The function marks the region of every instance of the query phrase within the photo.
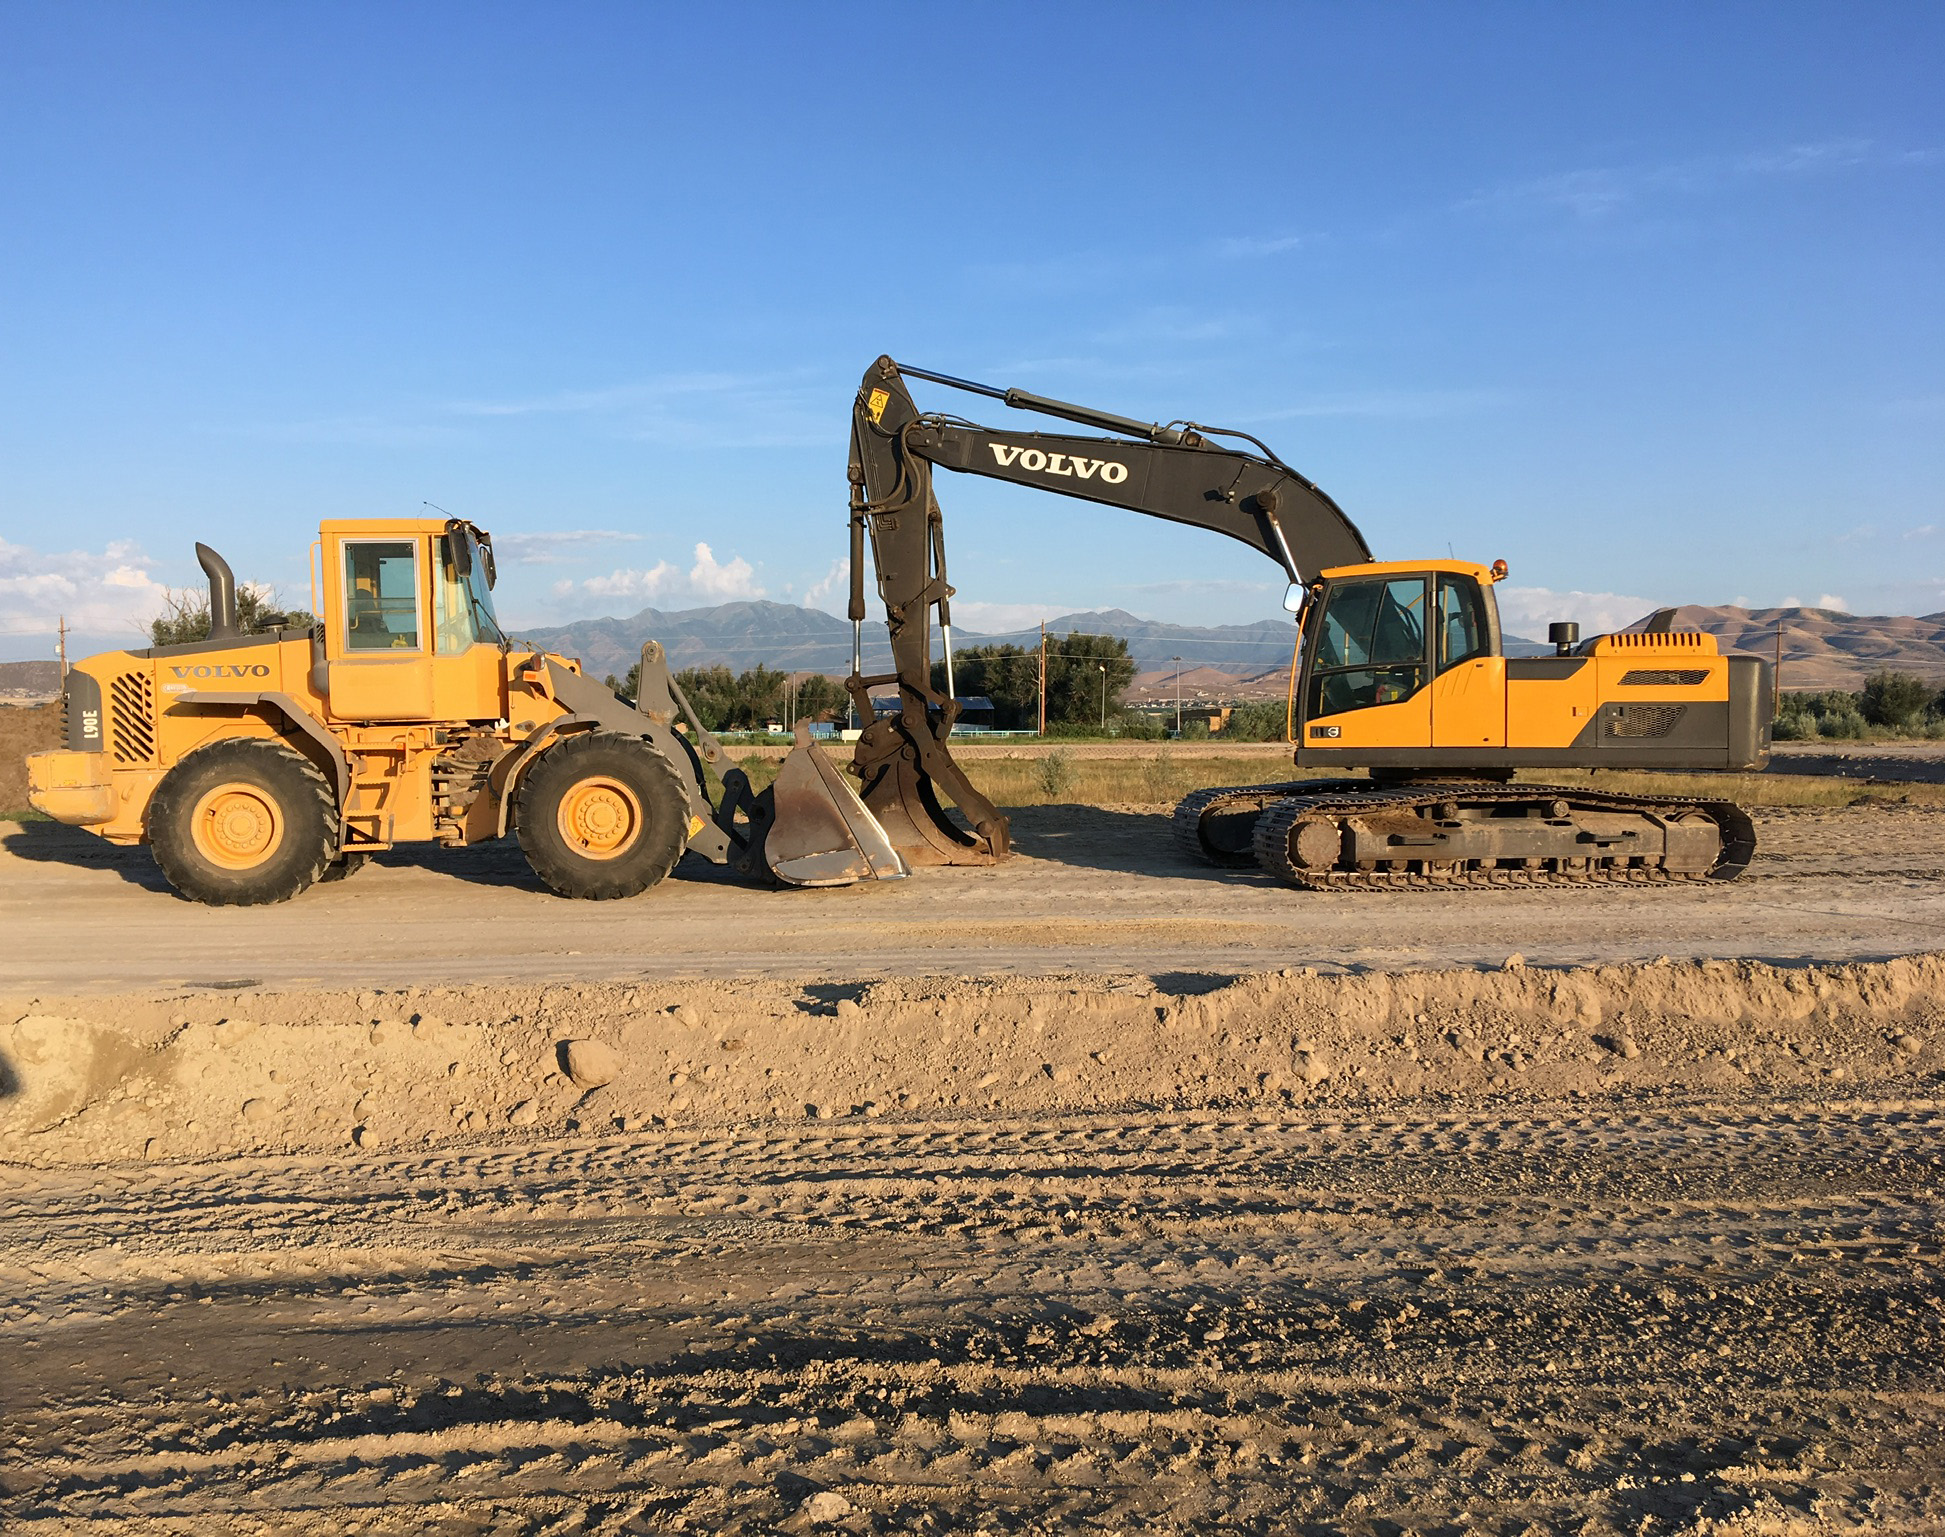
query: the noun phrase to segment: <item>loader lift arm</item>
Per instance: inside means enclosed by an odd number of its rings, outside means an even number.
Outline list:
[[[864,800],[907,856],[928,863],[985,863],[1008,853],[1007,820],[971,786],[944,746],[959,708],[951,696],[950,586],[946,578],[942,517],[931,483],[935,465],[1112,506],[1230,536],[1278,563],[1290,582],[1292,600],[1323,567],[1368,561],[1372,556],[1360,532],[1330,497],[1247,434],[1188,423],[1147,423],[1011,389],[1001,389],[899,364],[882,355],[867,370],[854,404],[850,459],[850,603],[854,634],[853,671],[846,683],[865,726],[854,761]],[[905,383],[909,375],[1101,430],[1109,437],[1005,431],[918,410]],[[868,677],[862,672],[863,558],[867,538],[889,629],[895,671]],[[936,607],[944,645],[949,686],[943,696],[931,687],[931,614]],[[869,689],[891,683],[899,688],[899,714],[874,721]],[[974,825],[970,836],[946,818],[934,785],[943,787]],[[1256,452],[1211,441],[1218,436],[1247,442]]]

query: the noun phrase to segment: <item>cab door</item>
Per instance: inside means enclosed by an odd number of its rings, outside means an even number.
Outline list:
[[[1314,655],[1306,671],[1303,747],[1324,750],[1363,748],[1423,748],[1429,743],[1432,724],[1427,619],[1431,598],[1428,575],[1350,579],[1330,584],[1315,635]]]
[[[1432,746],[1443,748],[1504,748],[1506,741],[1506,677],[1504,657],[1495,655],[1482,596],[1476,579],[1442,572],[1435,577],[1432,646],[1435,679],[1431,692]]]
[[[345,721],[416,721],[433,719],[433,673],[429,663],[429,588],[424,535],[340,536],[326,558],[332,562],[335,609],[326,636],[326,689],[331,715]]]
[[[493,612],[482,555],[469,530],[460,525],[431,540],[432,558],[434,639],[432,670],[433,701],[442,722],[483,722],[502,718],[506,712],[506,691],[501,636]]]

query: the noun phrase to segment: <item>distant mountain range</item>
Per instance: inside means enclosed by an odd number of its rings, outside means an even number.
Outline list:
[[[627,619],[608,618],[520,631],[520,638],[581,659],[592,675],[624,674],[638,657],[643,642],[653,637],[664,645],[675,668],[721,663],[739,670],[761,664],[782,670],[847,674],[852,656],[850,623],[823,611],[767,601],[751,601],[680,611],[646,609]],[[1178,656],[1184,668],[1210,668],[1226,673],[1252,676],[1287,664],[1295,635],[1289,619],[1206,627],[1167,624],[1116,609],[1068,614],[1047,621],[1049,635],[1112,634],[1126,639],[1140,672],[1172,669]],[[993,634],[954,627],[954,648],[993,644],[1038,645],[1037,627]],[[889,646],[881,616],[865,625],[866,671],[890,671]],[[1508,637],[1508,654],[1538,654],[1551,648]]]
[[[720,662],[739,670],[761,663],[779,669],[844,675],[850,669],[850,624],[824,611],[758,600],[683,611],[644,610],[628,619],[607,618],[523,632],[523,638],[582,659],[591,672],[625,674],[647,638],[661,639],[677,668]],[[1780,625],[1783,686],[1788,689],[1859,688],[1870,674],[1881,669],[1905,670],[1945,684],[1945,612],[1926,616],[1862,616],[1802,607],[1757,609],[1690,605],[1675,610],[1674,627],[1714,632],[1724,648],[1775,658]],[[1294,635],[1289,619],[1204,627],[1169,624],[1113,609],[1068,614],[1048,621],[1049,634],[1106,633],[1126,638],[1140,674],[1173,676],[1179,658],[1182,671],[1258,679],[1287,666]],[[954,647],[1006,643],[1032,647],[1039,638],[1038,627],[997,634],[955,629]],[[891,658],[881,617],[865,625],[866,670],[888,672]],[[1550,645],[1507,635],[1504,648],[1509,655],[1548,655]]]
[[[1678,629],[1701,629],[1715,634],[1724,649],[1750,652],[1775,660],[1781,638],[1781,685],[1785,690],[1858,689],[1872,673],[1882,670],[1905,671],[1945,685],[1945,611],[1925,616],[1859,616],[1832,610],[1796,607],[1753,609],[1730,606],[1688,606],[1676,608],[1672,624]]]
[[[61,686],[60,664],[54,660],[0,662],[0,699],[17,703],[34,702],[59,696]]]
[[[593,675],[626,674],[647,638],[660,639],[676,668],[719,663],[741,670],[761,663],[781,670],[845,675],[850,667],[851,632],[849,622],[821,610],[755,600],[680,611],[643,610],[629,618],[603,618],[521,631],[521,638],[581,659]],[[1912,672],[1945,686],[1945,612],[1922,616],[1859,616],[1823,609],[1690,606],[1675,609],[1673,626],[1714,632],[1724,647],[1775,659],[1780,626],[1783,686],[1787,689],[1859,688],[1872,672],[1887,669]],[[1048,621],[1049,634],[1110,633],[1127,639],[1143,683],[1154,689],[1166,673],[1171,691],[1178,657],[1185,687],[1199,693],[1222,692],[1222,676],[1260,681],[1263,690],[1273,694],[1289,664],[1293,635],[1289,619],[1204,627],[1167,624],[1116,609],[1068,614]],[[58,693],[58,664],[48,660],[0,663],[0,698],[21,702]],[[1036,646],[1038,626],[996,634],[954,629],[955,648],[1000,643]],[[866,670],[890,671],[889,648],[881,616],[865,624]],[[1509,655],[1547,654],[1551,646],[1508,635],[1504,646]]]

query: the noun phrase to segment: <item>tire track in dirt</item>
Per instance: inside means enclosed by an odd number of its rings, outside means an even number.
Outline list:
[[[1945,1106],[1928,1099],[1818,1101],[1776,1105],[1711,1099],[1307,1114],[1164,1113],[707,1130],[362,1159],[354,1181],[328,1156],[4,1172],[6,1296],[28,1303],[8,1324],[22,1348],[4,1406],[13,1446],[0,1512],[29,1529],[484,1531],[809,1530],[1047,1530],[1088,1525],[1207,1531],[1750,1531],[1816,1520],[1918,1530],[1945,1517],[1945,1281],[1937,1200]]]

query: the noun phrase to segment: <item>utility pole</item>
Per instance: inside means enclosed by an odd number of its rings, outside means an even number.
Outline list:
[[[1047,641],[1045,621],[1041,621],[1040,628],[1039,668],[1039,736],[1044,737],[1046,731],[1047,679]]]
[[[1780,718],[1782,667],[1782,619],[1779,612],[1775,625],[1775,659],[1773,683],[1773,718]]]
[[[1105,736],[1105,709],[1107,690],[1106,668],[1104,663],[1097,663],[1097,667],[1101,674],[1101,700],[1100,727],[1101,733]]]
[[[60,670],[63,680],[67,671],[66,648],[65,634],[66,634],[65,618],[63,614],[58,618],[57,639],[57,652]]]
[[[1180,657],[1176,656],[1171,658],[1175,665],[1176,724],[1175,729],[1177,739],[1182,735],[1182,706],[1180,682]]]

